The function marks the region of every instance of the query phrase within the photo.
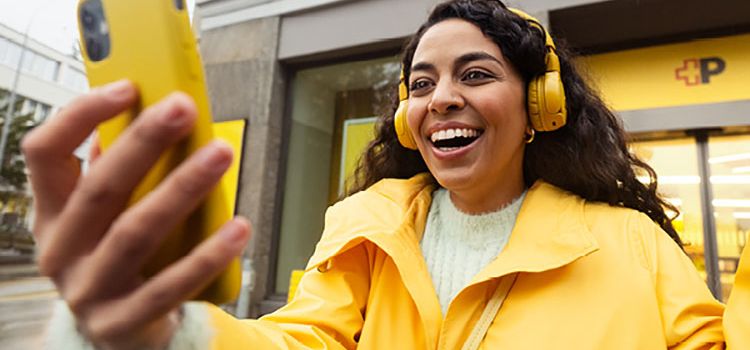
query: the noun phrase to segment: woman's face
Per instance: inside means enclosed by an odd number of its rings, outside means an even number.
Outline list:
[[[496,210],[521,194],[524,188],[522,167],[527,123],[525,100],[525,83],[492,40],[484,36],[478,27],[464,20],[452,19],[437,23],[423,35],[415,51],[408,86],[410,91],[407,120],[420,152],[430,171],[440,184],[448,190],[455,205],[464,212],[477,213]]]

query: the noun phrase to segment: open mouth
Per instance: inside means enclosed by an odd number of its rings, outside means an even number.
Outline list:
[[[444,152],[456,150],[468,146],[477,140],[482,134],[483,130],[477,129],[465,129],[447,129],[434,132],[430,137],[433,146]]]

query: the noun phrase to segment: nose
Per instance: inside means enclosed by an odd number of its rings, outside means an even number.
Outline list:
[[[452,111],[460,110],[464,107],[465,101],[450,79],[444,79],[436,85],[431,97],[428,108],[429,108],[430,112],[441,114],[446,114]]]

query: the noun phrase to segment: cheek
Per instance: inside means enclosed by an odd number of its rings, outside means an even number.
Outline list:
[[[501,118],[499,120],[495,120],[496,123],[506,126],[511,131],[524,130],[528,122],[528,117],[524,94],[520,93],[514,91],[512,94],[505,94],[506,98],[493,100],[491,99],[486,99],[483,108],[490,115]],[[505,101],[501,103],[498,101]]]
[[[415,139],[419,139],[420,131],[421,126],[424,120],[424,108],[419,102],[415,101],[410,101],[408,105],[407,112],[407,123],[412,134],[414,135]]]
[[[514,110],[515,114],[519,115],[519,118],[524,126],[524,128],[529,121],[526,99],[525,87],[523,85],[517,90],[513,92],[516,96],[515,101],[517,101],[516,105],[514,106]]]

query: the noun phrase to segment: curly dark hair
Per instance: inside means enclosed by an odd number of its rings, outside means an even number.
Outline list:
[[[535,140],[525,148],[523,169],[525,185],[530,186],[540,179],[586,199],[634,209],[646,214],[682,247],[681,241],[665,208],[677,213],[677,209],[657,194],[657,175],[652,168],[628,150],[627,136],[620,121],[586,82],[571,61],[572,55],[558,43],[557,48],[567,104],[567,124],[556,131],[537,133]],[[501,49],[504,56],[514,67],[527,84],[535,77],[545,72],[545,39],[541,30],[507,9],[499,0],[453,0],[437,5],[427,20],[405,46],[402,57],[404,78],[408,81],[413,57],[420,39],[426,31],[439,22],[449,19],[461,19],[474,24]],[[383,178],[406,178],[429,171],[419,152],[405,148],[398,141],[393,120],[398,101],[395,97],[392,109],[379,119],[375,139],[370,143],[357,168],[350,193],[365,189]],[[648,176],[648,184],[644,184],[636,178],[638,174]]]

